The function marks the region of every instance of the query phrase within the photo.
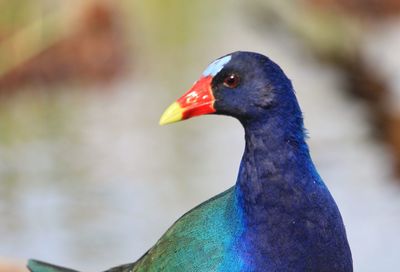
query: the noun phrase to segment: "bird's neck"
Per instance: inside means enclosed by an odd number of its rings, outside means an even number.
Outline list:
[[[244,262],[257,271],[288,271],[296,267],[301,271],[332,271],[328,268],[337,267],[336,271],[351,271],[345,268],[351,266],[351,255],[341,217],[336,205],[329,192],[317,173],[313,164],[306,144],[301,120],[291,122],[273,117],[255,122],[244,123],[246,143],[245,150],[242,160],[235,189],[236,202],[243,227],[243,231],[238,240],[238,245]]]
[[[246,145],[239,172],[237,183],[237,193],[240,201],[247,214],[246,215],[249,219],[259,216],[258,206],[266,206],[263,204],[270,204],[274,206],[282,201],[285,202],[297,196],[289,193],[290,188],[295,188],[300,189],[308,186],[308,183],[318,178],[309,154],[308,148],[305,142],[303,129],[301,121],[297,126],[289,122],[285,122],[281,119],[272,117],[266,120],[255,121],[244,124]]]

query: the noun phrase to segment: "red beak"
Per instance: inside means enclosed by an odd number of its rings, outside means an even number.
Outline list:
[[[205,76],[207,77],[202,77],[195,83],[191,89],[186,92],[183,96],[166,109],[160,120],[160,125],[168,124],[171,123],[187,119],[192,117],[215,112],[214,105],[215,98],[214,98],[211,87],[212,76]]]

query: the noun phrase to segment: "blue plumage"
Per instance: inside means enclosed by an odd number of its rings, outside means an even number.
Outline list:
[[[135,263],[114,268],[108,271],[230,271],[299,271],[316,272],[331,271],[352,272],[352,258],[340,212],[327,188],[318,174],[310,157],[303,126],[303,118],[290,81],[279,67],[264,55],[248,52],[236,52],[215,61],[203,76],[187,94],[166,111],[167,115],[161,122],[166,123],[206,113],[229,115],[238,119],[244,127],[246,144],[236,183],[234,187],[198,206],[180,218],[159,240],[152,248]],[[35,266],[33,261],[30,268],[36,272],[59,270],[42,270],[43,264]]]
[[[302,114],[297,101],[290,81],[279,67],[266,57],[259,54],[247,52],[232,53],[232,59],[214,80],[213,89],[216,98],[215,107],[217,113],[230,115],[237,118],[244,126],[246,143],[237,181],[235,193],[245,226],[238,242],[243,248],[241,253],[249,271],[352,271],[352,259],[340,213],[331,195],[313,165],[305,139]],[[238,73],[242,84],[234,90],[225,87],[217,82],[231,73]]]

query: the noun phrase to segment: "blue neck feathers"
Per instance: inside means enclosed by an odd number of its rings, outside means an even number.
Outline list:
[[[245,264],[255,271],[351,271],[351,255],[340,213],[331,195],[316,171],[310,157],[304,134],[302,116],[296,100],[288,99],[288,107],[280,107],[279,110],[291,109],[293,113],[284,115],[269,109],[268,115],[254,120],[240,120],[245,129],[246,144],[237,180],[235,193],[244,226],[244,230],[239,242]],[[286,115],[286,119],[281,118]]]

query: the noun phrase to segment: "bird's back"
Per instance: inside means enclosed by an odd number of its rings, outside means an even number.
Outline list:
[[[184,215],[170,228],[148,252],[133,265],[132,270],[136,272],[147,271],[217,271],[221,269],[225,271],[234,271],[240,263],[231,254],[234,241],[240,231],[240,221],[237,215],[237,210],[235,209],[234,188],[230,189],[220,194],[201,204]]]
[[[133,272],[172,271],[176,272],[183,271],[240,271],[240,264],[233,253],[232,246],[240,231],[240,221],[235,208],[234,186],[226,191],[212,198],[189,211],[173,224],[151,249],[146,252],[141,258],[134,263],[118,266],[105,271],[106,272]],[[27,267],[33,272],[69,272],[76,271],[37,261],[31,260]]]

